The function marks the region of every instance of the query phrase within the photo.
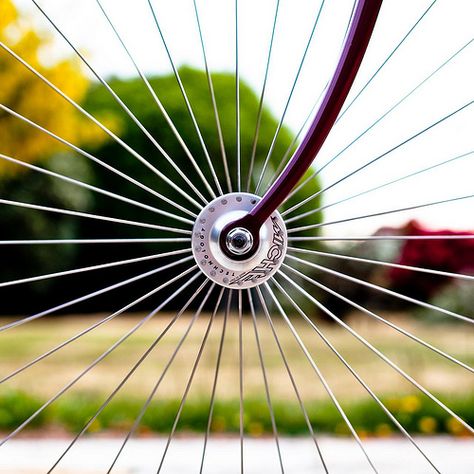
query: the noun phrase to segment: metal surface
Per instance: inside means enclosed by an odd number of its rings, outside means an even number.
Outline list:
[[[250,255],[233,247],[232,238],[239,234],[244,237],[250,235],[245,229],[236,229],[224,241],[224,248],[221,244],[221,233],[228,224],[246,215],[253,209],[261,198],[250,193],[230,193],[215,199],[204,208],[198,216],[193,229],[192,244],[193,255],[199,267],[208,278],[222,286],[241,289],[254,287],[268,280],[279,268],[286,254],[287,244],[287,237],[286,228],[280,214],[276,211],[265,221],[260,229],[258,247]],[[252,248],[252,240],[243,242],[245,252]]]
[[[358,71],[371,37],[382,2],[382,0],[360,0],[357,5],[339,62],[333,77],[329,85],[319,110],[305,138],[282,173],[270,188],[256,207],[246,216],[228,227],[225,232],[230,232],[232,227],[240,226],[249,229],[253,234],[255,239],[259,228],[282,203],[310,166],[320,149],[334,124],[348,94]]]

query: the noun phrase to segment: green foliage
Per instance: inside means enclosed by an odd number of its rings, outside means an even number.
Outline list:
[[[31,171],[0,181],[1,198],[168,226],[186,228],[184,223]],[[177,248],[176,244],[159,245],[135,244],[129,245],[38,246],[1,248],[2,280],[23,277],[157,253]],[[3,239],[143,238],[177,235],[150,229],[5,206],[0,219]],[[64,295],[72,298],[98,289],[136,274],[150,270],[152,264],[89,273],[86,278],[69,277],[9,288],[8,300],[16,302],[14,307],[2,306],[2,311],[18,313],[37,310],[38,304],[50,306],[59,302],[52,295]],[[140,78],[109,80],[110,85],[133,112],[176,164],[205,195],[209,196],[196,171]],[[101,84],[91,86],[83,106],[95,116],[108,118],[122,139],[193,198],[199,199],[158,150]],[[122,178],[76,154],[62,153],[44,160],[43,166],[82,181],[164,210],[183,215],[180,211]],[[225,190],[225,175],[215,120],[205,73],[183,66],[180,74],[220,182]],[[199,139],[174,76],[150,77],[150,82],[203,172],[214,187],[210,170]],[[185,198],[112,139],[92,146],[87,150],[105,162],[183,206],[192,206]],[[213,80],[228,160],[234,186],[236,181],[235,87],[233,74],[214,74]],[[245,83],[241,83],[241,125],[242,179],[245,189],[258,109],[258,97]],[[278,121],[264,106],[255,162],[254,185],[270,146]],[[283,126],[275,144],[262,192],[294,139],[292,133]],[[75,311],[96,311],[128,303],[132,296],[127,287],[119,296],[106,294]],[[315,180],[292,200],[304,198],[319,189],[319,181]],[[313,216],[308,220],[301,220],[301,224],[318,222],[320,216]],[[300,210],[306,210],[318,205],[317,199]],[[177,273],[160,274],[164,282]]]
[[[436,434],[445,433],[465,436],[469,434],[465,428],[430,399],[413,395],[382,397],[382,401],[406,429],[413,434]],[[92,393],[77,393],[63,396],[30,424],[30,429],[45,429],[55,426],[70,432],[78,432],[92,418],[103,401],[103,397]],[[397,433],[397,428],[371,398],[355,401],[347,401],[342,404],[352,423],[360,435],[375,435],[382,436]],[[118,398],[107,407],[90,426],[89,431],[93,432],[105,430],[128,431],[132,426],[145,401],[137,398]],[[45,401],[22,392],[9,390],[0,393],[0,431],[11,431],[38,409]],[[312,426],[316,432],[349,435],[348,429],[334,405],[329,401],[310,401],[305,404]],[[180,401],[176,399],[152,401],[140,424],[139,432],[168,433],[173,425]],[[294,401],[272,400],[279,432],[286,435],[301,435],[309,433],[299,405]],[[257,398],[251,398],[244,401],[244,431],[253,437],[272,433],[272,427],[266,400]],[[209,399],[188,399],[183,410],[176,430],[183,432],[204,432],[208,424]],[[239,433],[239,400],[218,400],[215,405],[211,428],[214,433]],[[449,406],[470,425],[474,424],[474,395],[462,397],[450,397]]]
[[[434,305],[464,316],[470,317],[474,319],[474,293],[472,290],[472,282],[464,280],[455,280],[436,293],[429,302]],[[427,308],[417,310],[417,314],[427,322],[438,323],[459,323],[459,320],[447,316],[437,311]]]
[[[83,188],[71,186],[53,177],[33,172],[17,173],[9,179],[0,179],[0,196],[9,200],[82,211],[91,209],[93,196],[91,192]],[[78,234],[81,221],[73,216],[49,213],[15,206],[3,205],[0,215],[0,227],[2,234],[2,240],[69,239],[75,238]],[[79,249],[71,245],[51,246],[38,245],[34,246],[13,246],[15,247],[4,246],[0,247],[1,273],[2,281],[64,270],[73,262]],[[71,174],[80,180],[87,181],[91,179],[91,172],[85,159],[68,154],[59,154],[43,163],[43,167],[56,173]],[[21,312],[26,294],[31,298],[39,297],[54,289],[54,281],[48,280],[29,286],[25,291],[25,286],[8,288],[9,297],[2,300],[2,312]]]

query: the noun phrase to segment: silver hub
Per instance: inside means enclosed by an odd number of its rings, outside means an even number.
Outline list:
[[[268,280],[280,267],[286,254],[287,244],[287,238],[286,227],[279,213],[275,211],[260,229],[258,249],[245,260],[245,254],[253,247],[253,236],[248,230],[240,227],[231,230],[225,240],[227,255],[220,246],[220,236],[222,229],[230,223],[246,215],[256,204],[261,198],[248,193],[231,193],[219,197],[212,201],[201,211],[197,218],[193,229],[192,244],[193,254],[198,265],[204,274],[213,281],[228,288],[250,288],[258,285]],[[240,258],[233,259],[229,254]]]
[[[239,227],[230,231],[226,239],[226,244],[227,248],[232,254],[237,255],[243,255],[251,249],[253,244],[253,238],[251,233],[246,229]]]

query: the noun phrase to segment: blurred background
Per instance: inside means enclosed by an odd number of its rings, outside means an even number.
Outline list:
[[[297,213],[324,208],[297,221],[299,225],[322,224],[300,235],[323,238],[300,244],[308,249],[474,276],[474,240],[336,240],[356,236],[405,236],[474,235],[474,216],[471,199],[333,224],[326,223],[473,193],[472,112],[469,107],[354,178],[302,206]],[[333,131],[314,168],[341,152],[346,154],[293,196],[286,208],[314,194],[345,174],[462,106],[473,94],[472,45],[400,107],[380,126],[345,152],[345,146],[472,37],[472,3],[459,1],[459,9],[442,2],[432,9],[419,30]],[[156,199],[2,109],[0,113],[0,199],[172,226],[175,221],[42,174],[4,158],[11,157],[151,205]],[[0,40],[174,181],[181,179],[106,90],[28,1],[0,0]],[[78,2],[43,1],[44,8],[190,179],[195,182],[199,178],[94,1]],[[0,52],[0,103],[182,205],[187,205],[180,196],[4,50]],[[311,286],[311,294],[442,399],[469,423],[474,424],[474,386],[472,375],[323,290]],[[86,364],[109,346],[155,303],[145,300],[128,313],[0,385],[0,431],[11,431]],[[303,308],[412,433],[468,435],[464,427],[406,382],[310,302],[302,301]],[[0,335],[0,376],[5,376],[100,318],[176,275],[175,268],[146,281],[125,286]],[[455,319],[311,267],[298,267],[312,278],[472,366],[474,362],[474,335]],[[193,155],[204,161],[201,145],[145,2],[136,2],[131,20],[126,2],[103,2]],[[322,13],[321,30],[313,43],[268,166],[266,186],[282,161],[296,148],[306,119],[328,79],[352,5],[348,2],[331,2]],[[156,2],[179,72],[219,177],[224,181],[221,150],[199,44],[189,31],[197,33],[192,2]],[[104,245],[0,245],[0,275],[3,282],[183,248],[183,243]],[[135,335],[33,423],[32,428],[58,433],[80,429],[122,377],[129,360],[139,356],[170,313],[150,322],[150,330]],[[281,17],[286,19],[278,33],[256,150],[255,182],[279,123],[316,11],[315,2],[305,1],[296,9],[283,1]],[[473,282],[320,255],[312,262],[471,318],[474,314]],[[3,324],[46,309],[154,268],[157,263],[147,262],[127,266],[0,288],[0,313]],[[4,203],[0,212],[1,240],[132,238],[169,237],[165,232],[34,210]],[[236,163],[234,46],[232,2],[199,2],[225,146],[230,166]],[[241,2],[241,156],[251,156],[274,2]],[[389,436],[395,429],[364,391],[288,304],[286,308],[332,386],[347,408],[360,435]],[[157,376],[157,369],[175,345],[187,322],[179,322],[134,376],[134,380],[94,423],[91,432],[128,430]],[[189,335],[192,342],[180,353],[142,424],[141,434],[170,430],[196,349],[207,327],[204,316]],[[282,320],[275,321],[316,429],[345,436],[347,430]],[[410,2],[401,13],[396,1],[388,1],[376,29],[375,40],[353,88],[359,89],[430,2]],[[268,326],[260,322],[272,395],[281,433],[301,434],[306,428]],[[252,437],[271,433],[251,319],[245,318],[246,429]],[[221,433],[238,431],[238,387],[235,381],[237,317],[230,319],[213,430]],[[207,424],[208,401],[220,331],[214,328],[178,428],[201,432]],[[337,201],[444,160],[463,155],[449,165],[332,207]],[[182,301],[169,305],[167,311],[178,309]],[[173,207],[162,203],[161,208],[171,212]]]

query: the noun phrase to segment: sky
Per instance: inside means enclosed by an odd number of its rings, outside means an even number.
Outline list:
[[[470,0],[438,0],[399,49],[336,125],[314,162],[322,166],[473,38],[474,1]],[[321,173],[323,186],[328,186],[374,158],[381,155],[474,99],[474,41],[343,153]],[[380,159],[376,163],[324,193],[324,204],[331,204],[350,196],[435,164],[474,150],[474,105],[462,110]],[[474,194],[474,153],[428,172],[329,208],[325,212],[326,222],[467,195]],[[285,117],[285,123],[295,132],[299,130],[333,72],[353,4],[352,0],[326,0]],[[84,51],[94,68],[103,76],[133,76],[136,72],[114,35],[95,0],[39,0],[40,4],[72,41]],[[314,22],[321,5],[319,0],[281,0],[264,102],[277,117],[281,117]],[[170,66],[146,0],[123,1],[101,0],[104,7],[140,66],[148,74],[169,73]],[[239,0],[239,75],[260,94],[277,0]],[[346,104],[353,98],[432,2],[428,0],[385,0],[367,53]],[[415,217],[430,228],[474,229],[474,198],[448,204],[325,226],[323,231],[330,236],[365,235],[384,225],[398,226]],[[197,0],[210,69],[214,71],[235,71],[235,19],[234,0]],[[175,63],[203,67],[202,57],[192,0],[152,0]],[[29,0],[16,0],[24,17],[52,35],[54,45],[43,54],[45,62],[71,52]]]

